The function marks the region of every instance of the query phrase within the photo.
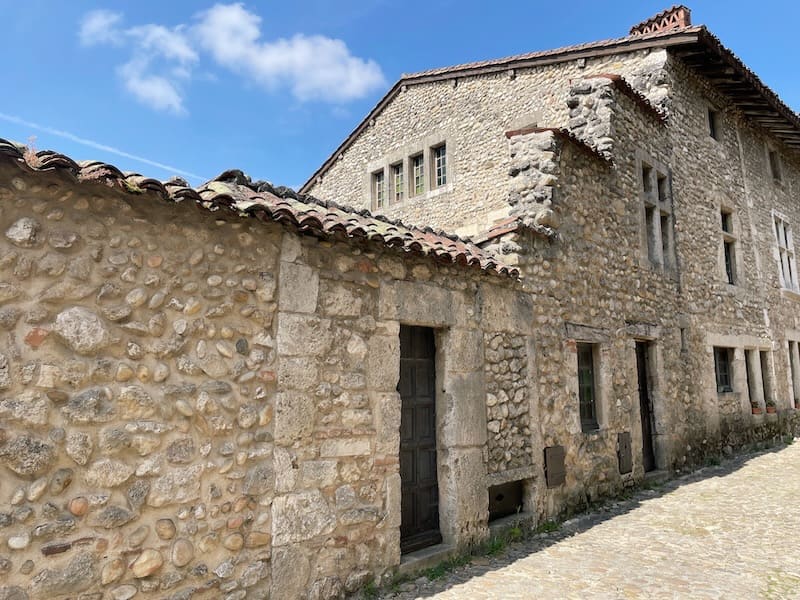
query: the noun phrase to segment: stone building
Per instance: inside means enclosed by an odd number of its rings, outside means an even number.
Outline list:
[[[677,5],[632,28],[623,38],[404,75],[300,190],[341,201],[414,224],[446,228],[498,253],[521,270],[523,288],[531,297],[526,358],[530,371],[530,436],[496,408],[495,377],[504,367],[487,368],[487,483],[535,490],[525,509],[548,516],[611,493],[653,471],[672,471],[702,462],[712,455],[793,430],[800,401],[800,294],[792,233],[800,226],[800,118],[705,27],[692,25],[688,8]],[[520,463],[533,466],[533,478],[515,470]],[[511,349],[517,342],[505,338],[494,343]],[[495,356],[491,340],[485,356]]]
[[[303,189],[324,201],[229,172],[195,190],[178,179],[163,183],[98,163],[76,163],[66,156],[0,143],[0,598],[337,598],[371,581],[384,581],[401,565],[484,541],[492,521],[520,512],[532,521],[557,517],[655,473],[687,468],[723,451],[797,430],[800,376],[799,286],[791,231],[800,221],[799,119],[703,27],[690,26],[688,10],[678,6],[634,28],[627,38],[430,72],[402,79]]]

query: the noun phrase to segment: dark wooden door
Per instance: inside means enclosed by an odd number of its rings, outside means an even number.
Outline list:
[[[402,483],[401,509],[401,552],[406,553],[441,542],[439,526],[435,404],[435,350],[433,329],[424,327],[400,326],[400,375],[399,388],[402,404],[400,452],[400,471]]]
[[[636,341],[636,352],[641,423],[642,431],[642,451],[644,471],[654,470],[656,466],[653,442],[653,425],[652,406],[650,388],[650,359],[649,354],[650,350],[649,343]]]

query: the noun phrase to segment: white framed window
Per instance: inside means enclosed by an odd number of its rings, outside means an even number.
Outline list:
[[[385,176],[383,170],[372,173],[372,186],[373,204],[376,209],[383,208],[386,204]]]
[[[401,202],[404,198],[405,191],[404,174],[404,170],[403,163],[401,162],[391,166],[392,174],[392,179],[393,189],[392,196],[393,202]]]
[[[779,271],[780,283],[781,287],[796,292],[800,292],[798,287],[797,270],[793,245],[793,238],[791,229],[787,218],[777,213],[773,213],[773,226],[776,239],[777,259]]]
[[[412,175],[411,186],[411,196],[417,196],[423,194],[425,191],[425,180],[424,157],[421,153],[410,158]]]
[[[435,187],[440,187],[446,185],[447,181],[447,161],[446,144],[442,144],[433,148],[432,147],[433,169]]]

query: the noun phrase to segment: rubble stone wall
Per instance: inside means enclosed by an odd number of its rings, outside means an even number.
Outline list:
[[[493,222],[509,214],[508,187],[497,183],[507,179],[512,162],[504,132],[533,125],[541,127],[569,127],[570,111],[567,102],[572,84],[594,75],[612,72],[637,81],[637,88],[660,107],[664,106],[666,80],[663,75],[666,52],[653,51],[586,59],[585,63],[576,60],[558,64],[408,86],[395,97],[349,147],[345,149],[318,182],[313,182],[308,191],[319,197],[358,207],[370,207],[370,164],[405,148],[423,149],[424,141],[435,138],[448,143],[448,163],[454,172],[446,187],[387,207],[378,211],[390,217],[468,235],[486,231]]]
[[[337,598],[371,581],[389,577],[400,561],[399,393],[399,324],[425,325],[435,328],[437,352],[437,435],[441,530],[445,542],[454,546],[473,544],[488,535],[487,434],[484,339],[496,336],[516,342],[529,326],[532,303],[514,281],[369,245],[362,247],[299,236],[276,225],[139,195],[114,192],[97,183],[74,184],[56,174],[28,175],[10,166],[0,172],[0,572],[0,597],[21,598],[261,598]]]

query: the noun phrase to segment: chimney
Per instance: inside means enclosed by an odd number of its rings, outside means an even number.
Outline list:
[[[681,28],[691,26],[691,13],[690,9],[682,5],[676,5],[630,28],[630,36],[638,36],[658,32],[662,32]]]

